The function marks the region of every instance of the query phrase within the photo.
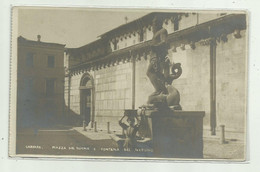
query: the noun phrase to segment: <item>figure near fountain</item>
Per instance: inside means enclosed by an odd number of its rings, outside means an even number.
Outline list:
[[[130,110],[125,110],[124,115],[119,121],[119,124],[122,128],[124,132],[125,137],[125,141],[123,147],[130,150],[130,151],[134,151],[134,149],[138,147],[137,146],[136,134],[138,130],[140,125],[140,121],[137,117],[137,110],[133,110],[129,109]],[[125,117],[127,117],[127,119],[128,125],[123,122],[122,122]],[[135,118],[137,122],[135,124]]]

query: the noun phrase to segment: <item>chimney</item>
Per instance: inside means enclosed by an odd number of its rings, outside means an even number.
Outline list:
[[[41,36],[42,35],[37,35],[37,41],[40,42]]]

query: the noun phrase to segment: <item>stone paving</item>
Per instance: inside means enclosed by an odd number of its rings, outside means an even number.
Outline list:
[[[82,127],[68,127],[58,127],[37,129],[27,129],[19,130],[17,137],[17,153],[20,154],[58,155],[67,155],[78,156],[76,155],[87,156],[89,155],[94,156],[132,156],[130,155],[123,155],[118,152],[106,150],[103,148],[109,148],[114,149],[118,148],[116,142],[112,140],[112,136],[116,134],[123,134],[119,131],[117,132],[107,133],[107,131],[100,131],[96,132],[92,129],[88,129],[84,132]],[[245,147],[243,135],[240,133],[226,133],[226,144],[220,144],[219,137],[218,135],[214,136],[210,136],[208,131],[204,131],[204,148],[203,152],[205,160],[215,159],[220,160],[231,159],[237,161],[244,161]],[[151,155],[147,153],[148,154],[138,155],[141,156],[147,157]],[[38,146],[39,147],[31,148],[34,146]],[[68,149],[71,147],[75,149]]]
[[[203,149],[205,159],[220,159],[218,160],[225,159],[232,159],[236,161],[243,161],[244,159],[245,149],[244,138],[242,133],[228,132],[224,133],[226,134],[226,141],[225,145],[220,143],[219,135],[213,136],[209,135],[210,132],[205,130],[203,139],[204,143],[204,151]],[[82,127],[75,127],[73,129],[87,137],[94,140],[99,140],[111,138],[111,137],[114,133],[109,134],[107,131],[100,131],[96,132],[95,133],[93,129],[87,129],[87,131],[83,131]],[[120,132],[116,132],[116,134],[121,134]]]

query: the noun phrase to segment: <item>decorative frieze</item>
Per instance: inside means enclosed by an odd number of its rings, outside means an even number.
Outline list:
[[[235,29],[233,34],[234,38],[238,39],[242,37],[240,33],[240,30],[239,29]]]
[[[148,27],[149,32],[150,30],[151,32],[152,27],[150,24]]]
[[[227,35],[225,34],[221,34],[220,37],[217,38],[217,40],[218,42],[223,41],[224,43],[228,41]]]
[[[136,61],[142,60],[141,59],[141,58],[139,54],[136,54]]]
[[[147,60],[147,55],[145,51],[143,54],[144,55],[142,55],[145,60]]]
[[[185,50],[185,44],[183,42],[180,47],[181,50]]]
[[[117,38],[114,38],[110,41],[114,44],[119,42],[119,39]]]
[[[190,45],[191,49],[193,49],[193,51],[196,47],[195,46],[195,42],[191,41],[189,45]]]
[[[131,56],[127,57],[126,62],[130,62],[131,61],[131,57],[129,57]]]
[[[76,50],[74,49],[71,51],[73,59],[71,58],[73,66],[72,69],[75,68],[73,73],[78,70],[84,68],[87,70],[97,70],[103,68],[112,66],[117,65],[122,61],[122,63],[127,63],[131,61],[131,56],[135,57],[138,62],[142,57],[147,61],[147,54],[149,54],[150,44],[149,40],[135,45],[135,41],[139,42],[146,40],[145,33],[143,32],[151,33],[147,31],[151,31],[152,29],[151,25],[147,24],[148,25],[142,26],[137,30],[133,31],[129,31],[127,34],[117,35],[117,37],[111,37],[107,38],[107,44],[103,43],[101,45],[107,45],[110,49],[109,53],[102,50],[107,51],[97,46],[97,47],[84,48],[84,52],[82,49]],[[217,26],[225,27],[229,22],[230,18],[227,14],[226,19],[212,21],[197,25],[193,27],[178,31],[178,32],[170,34],[168,41],[172,47],[169,51],[176,52],[176,47],[180,47],[181,50],[185,50],[185,45],[189,50],[189,48],[194,49],[196,48],[195,44],[197,41],[201,45],[206,46],[211,44],[217,41],[220,42],[220,41],[227,42],[227,34],[233,34],[233,37],[237,39],[241,38],[240,30],[244,29],[244,25],[240,27],[241,23],[241,17],[235,16],[239,25],[229,25],[226,29],[222,30]],[[166,25],[172,24],[168,22],[172,22],[174,25],[174,31],[178,30],[178,21],[183,17],[190,15],[194,15],[197,13],[180,13],[169,18],[162,20]],[[128,41],[127,46],[132,45],[131,47],[127,47],[123,49],[118,50],[118,46],[123,47],[122,43],[116,44],[120,41],[124,41],[124,39],[132,38],[133,37],[138,36],[139,40],[134,39],[129,43]],[[128,51],[130,50],[136,54],[129,54]],[[86,66],[82,63],[92,62]],[[111,49],[112,48],[117,51],[112,52]],[[93,59],[93,55],[98,56]],[[218,21],[219,25],[214,24]],[[110,44],[108,43],[113,43],[114,45]]]
[[[215,38],[208,38],[206,39],[201,40],[200,39],[199,44],[203,46],[209,46],[214,40],[215,42]]]
[[[177,52],[176,46],[173,46],[172,48],[172,52]]]
[[[169,19],[173,22],[171,23],[173,23],[177,22],[181,20],[181,15],[180,14],[175,16],[174,16]]]
[[[165,19],[164,21],[165,25],[169,25],[168,24],[169,19]]]

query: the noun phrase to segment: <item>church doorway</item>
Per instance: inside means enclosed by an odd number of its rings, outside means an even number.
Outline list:
[[[86,128],[89,124],[93,127],[94,117],[94,94],[93,96],[94,90],[94,86],[93,79],[90,74],[86,73],[85,73],[82,78],[80,84],[80,114],[82,118],[83,129],[85,130]]]

